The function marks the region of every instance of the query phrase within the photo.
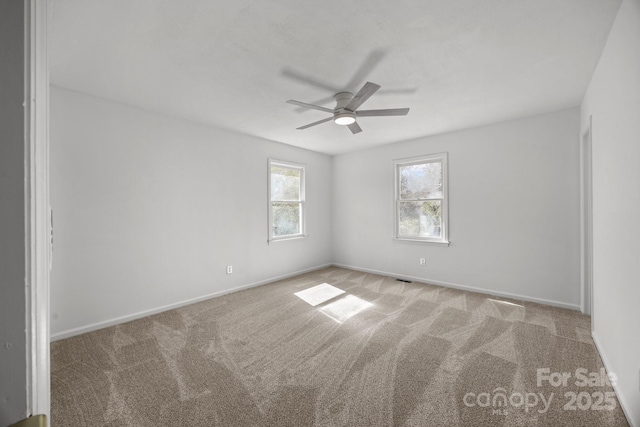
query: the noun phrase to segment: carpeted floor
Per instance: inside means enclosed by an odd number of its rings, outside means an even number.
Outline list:
[[[604,382],[602,363],[590,337],[588,317],[572,311],[418,283],[403,283],[391,278],[333,267],[220,297],[153,316],[52,343],[52,426],[279,426],[628,426],[611,387]]]

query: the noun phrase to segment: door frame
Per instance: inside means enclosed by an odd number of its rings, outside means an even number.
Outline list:
[[[29,0],[25,3],[25,104],[25,193],[26,263],[25,270],[27,357],[27,415],[45,414],[50,420],[50,350],[49,299],[52,239],[51,230],[51,213],[49,199],[49,83],[47,37],[47,1]]]
[[[592,120],[592,116],[589,116],[588,127],[581,136],[580,145],[580,186],[581,192],[580,197],[581,255],[581,312],[591,315],[591,327],[593,331],[594,322],[593,309],[593,199],[592,176],[593,171],[592,160],[593,137]]]

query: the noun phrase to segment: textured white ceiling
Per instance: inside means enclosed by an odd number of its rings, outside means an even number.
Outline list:
[[[60,86],[218,127],[330,154],[335,154],[579,105],[622,0],[385,0],[348,1],[252,0],[216,1],[208,0],[51,0],[50,49],[51,83]],[[347,128],[329,122],[302,131],[294,128],[327,117],[322,111],[300,109],[284,102],[291,99],[334,107],[331,97],[338,90],[356,91],[367,79],[383,87],[363,105],[363,109],[411,107],[408,117],[358,118],[363,133],[352,135]]]

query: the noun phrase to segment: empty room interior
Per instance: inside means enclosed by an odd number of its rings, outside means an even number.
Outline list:
[[[640,82],[640,0],[614,0],[322,2],[268,1],[50,0],[47,7],[49,154],[48,173],[52,236],[49,305],[51,404],[48,418],[52,426],[640,426]],[[16,421],[7,398],[2,403],[6,426]],[[4,309],[17,302],[6,295],[1,303]]]

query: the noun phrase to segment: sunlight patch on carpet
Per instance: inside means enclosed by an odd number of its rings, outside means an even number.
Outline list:
[[[322,284],[294,293],[295,295],[314,307],[336,297],[337,296],[345,293],[346,292],[327,283],[322,283]]]

